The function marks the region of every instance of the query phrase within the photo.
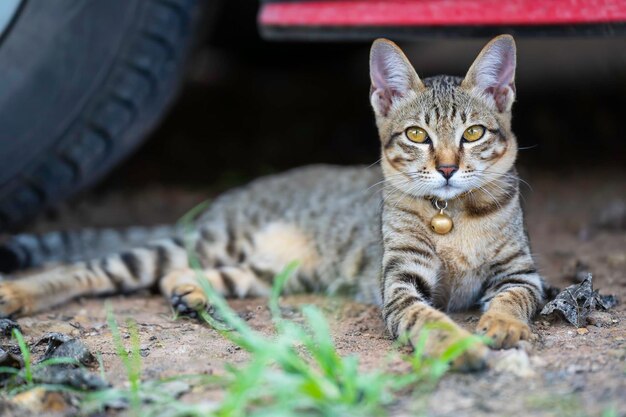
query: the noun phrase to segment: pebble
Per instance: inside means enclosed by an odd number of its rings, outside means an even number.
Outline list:
[[[30,411],[37,413],[60,413],[66,411],[69,407],[61,393],[52,391],[47,391],[41,387],[37,387],[20,393],[14,396],[11,400],[11,402]]]
[[[589,333],[589,331],[588,329],[583,327],[584,328],[579,328],[577,329],[577,333],[580,335],[585,335]]]
[[[495,351],[488,360],[490,368],[499,373],[509,373],[524,378],[529,378],[535,376],[535,372],[532,367],[530,358],[527,352],[522,349],[509,349],[507,350]]]
[[[593,311],[587,318],[587,323],[594,326],[601,327],[606,327],[610,326],[614,324],[613,317],[610,313],[606,312],[598,311]]]
[[[582,373],[589,369],[588,368],[588,367],[583,365],[577,364],[573,364],[568,366],[567,365],[566,372],[572,374]]]

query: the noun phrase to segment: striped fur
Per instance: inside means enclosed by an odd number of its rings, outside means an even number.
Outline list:
[[[512,37],[497,37],[485,47],[464,79],[444,76],[421,80],[400,50],[390,41],[379,40],[373,45],[371,62],[372,84],[371,96],[381,141],[381,164],[380,168],[313,166],[262,179],[220,196],[199,219],[187,242],[199,258],[209,283],[226,297],[266,296],[274,275],[295,259],[300,261],[298,270],[287,286],[286,292],[320,291],[349,294],[362,301],[379,304],[389,332],[394,336],[407,335],[412,342],[424,325],[438,325],[426,348],[433,355],[467,334],[444,313],[481,305],[485,311],[476,329],[492,337],[496,347],[508,347],[531,336],[528,322],[543,300],[543,282],[535,267],[524,228],[519,199],[518,179],[514,166],[518,146],[510,126],[513,95],[514,45]],[[180,312],[191,314],[208,303],[188,262],[186,248],[179,236],[154,240],[102,257],[90,257],[0,283],[0,313],[7,315],[27,314],[60,304],[77,296],[129,292],[144,288],[158,288]],[[447,213],[454,219],[454,229],[444,236],[430,231],[429,221],[437,212],[432,199],[447,200]],[[459,367],[481,367],[485,352],[484,346],[477,346],[458,359]],[[403,133],[408,126],[419,126],[427,131],[431,140],[420,144],[409,141]],[[461,141],[464,128],[478,124],[486,127],[484,137],[472,143]],[[439,164],[458,164],[458,170],[448,181],[436,170]],[[80,255],[66,254],[67,259],[77,259]]]

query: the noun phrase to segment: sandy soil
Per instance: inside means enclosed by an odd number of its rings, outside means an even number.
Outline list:
[[[405,398],[391,408],[391,415],[415,415],[414,407],[425,407],[429,416],[598,416],[610,406],[626,414],[626,309],[622,303],[609,312],[597,315],[595,324],[578,331],[570,325],[538,318],[533,327],[539,338],[531,350],[529,362],[526,355],[501,353],[500,368],[477,374],[450,374],[444,377],[432,395],[419,405]],[[626,197],[626,184],[621,173],[598,172],[578,175],[537,174],[525,175],[535,190],[525,189],[527,221],[534,252],[541,270],[553,285],[562,287],[572,284],[576,261],[581,262],[594,274],[594,286],[604,294],[615,294],[626,301],[626,231],[622,228],[605,229],[593,226],[608,205]],[[144,365],[144,378],[149,379],[183,373],[220,372],[225,363],[243,363],[247,354],[220,337],[216,332],[191,320],[175,320],[165,300],[156,295],[139,294],[132,296],[112,298],[112,306],[121,323],[125,317],[132,317],[139,325]],[[79,224],[100,225],[134,222],[159,222],[173,219],[203,197],[202,193],[159,189],[100,197],[88,197],[53,219],[41,222],[36,228],[43,229]],[[335,340],[341,354],[358,354],[363,369],[382,366],[393,344],[386,335],[377,309],[345,300],[311,296],[283,298],[282,305],[294,307],[303,303],[313,303],[322,306],[332,323]],[[121,383],[125,375],[112,346],[110,332],[105,323],[104,302],[97,299],[83,299],[41,314],[18,320],[29,340],[34,340],[45,332],[59,331],[80,337],[92,350],[102,352],[105,367],[112,383]],[[264,300],[235,300],[230,304],[256,329],[264,333],[271,332]],[[478,315],[472,312],[454,317],[469,328],[476,322]],[[409,371],[407,364],[396,361],[386,365],[397,371]]]

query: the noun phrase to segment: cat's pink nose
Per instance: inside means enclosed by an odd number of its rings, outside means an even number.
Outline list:
[[[452,176],[458,169],[459,167],[456,165],[447,164],[437,165],[437,171],[439,171],[443,176],[446,180],[449,180]]]

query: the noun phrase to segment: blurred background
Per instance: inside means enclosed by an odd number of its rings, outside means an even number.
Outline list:
[[[258,2],[224,2],[221,14],[192,62],[182,94],[160,126],[141,149],[109,177],[108,184],[182,183],[202,185],[235,181],[311,163],[370,164],[378,159],[379,143],[369,102],[368,54],[371,39],[344,41],[268,41],[260,37],[256,22]],[[526,36],[518,36],[517,101],[514,112],[514,129],[524,150],[519,153],[522,166],[558,171],[623,167],[626,160],[626,137],[623,123],[626,107],[626,38],[601,36]],[[413,63],[421,77],[441,74],[464,75],[478,53],[490,37],[423,36],[398,42]]]
[[[192,190],[193,198],[183,198],[182,206],[259,176],[311,163],[372,164],[378,159],[378,139],[369,102],[368,52],[372,40],[382,33],[399,42],[422,78],[438,74],[463,75],[488,38],[501,33],[514,33],[518,46],[517,99],[514,109],[514,128],[520,143],[520,168],[523,178],[538,172],[565,176],[581,172],[614,178],[623,174],[626,166],[626,143],[623,122],[626,111],[626,44],[622,22],[581,24],[429,27],[414,32],[378,27],[325,30],[278,30],[270,25],[259,27],[259,7],[303,2],[156,0],[120,2],[50,0],[46,11],[43,2],[17,2],[15,19],[0,40],[0,73],[5,92],[0,101],[0,130],[0,219],[4,231],[19,231],[59,217],[58,207],[67,207],[115,193],[149,189]],[[107,81],[83,81],[77,67],[92,65],[97,75],[104,66],[95,60],[105,56],[111,33],[119,33],[110,61],[131,62],[138,75],[149,75],[158,87],[141,102],[134,102],[142,90],[127,73],[113,80],[123,79],[121,90],[100,86]],[[40,81],[54,72],[38,61],[38,87],[26,91],[25,60],[47,53],[41,41],[55,47],[49,66],[60,69],[54,80]],[[82,86],[80,91],[113,92],[114,99],[102,105],[88,103],[92,97],[66,99],[72,86]],[[161,58],[148,47],[131,48],[121,59],[119,51],[136,42],[135,33],[147,34],[151,43],[166,45],[168,54]],[[132,105],[125,125],[118,126],[122,112],[110,104]],[[72,61],[77,39],[84,39],[80,46],[90,58]],[[44,108],[35,109],[32,102],[45,102],[50,84],[58,87]],[[13,37],[40,48],[18,50]],[[56,36],[36,39],[50,25]],[[36,18],[49,23],[42,28],[26,24]],[[158,201],[176,201],[175,193]],[[117,224],[113,215],[102,225]],[[72,26],[72,33],[60,33],[67,26]],[[141,214],[134,221],[151,221]],[[39,215],[39,223],[31,223],[34,216]],[[50,155],[60,158],[51,164]],[[497,3],[486,1],[485,8]]]

